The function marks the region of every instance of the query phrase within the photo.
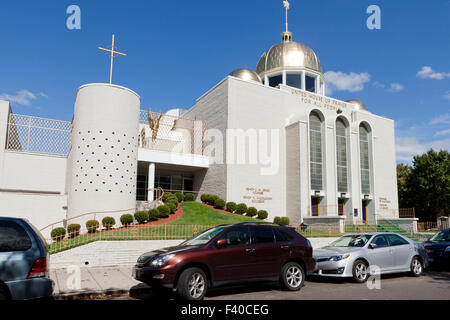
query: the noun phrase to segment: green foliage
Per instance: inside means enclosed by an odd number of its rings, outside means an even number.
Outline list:
[[[176,192],[175,195],[177,198],[178,202],[183,202],[184,200],[184,194],[180,192]]]
[[[206,203],[208,198],[209,194],[202,194],[200,198],[203,203]]]
[[[215,201],[221,198],[217,195],[211,195],[213,194],[209,195],[208,194],[207,200],[207,204],[212,205],[210,206],[214,206]]]
[[[192,193],[186,193],[184,196],[184,201],[194,201],[195,199],[195,195]]]
[[[258,219],[259,219],[263,220],[268,218],[268,212],[265,210],[259,210],[257,214],[258,215]]]
[[[157,209],[159,213],[159,218],[165,218],[169,217],[170,213],[170,207],[169,207],[166,205],[162,205],[157,208]]]
[[[237,205],[236,209],[236,213],[242,214],[246,213],[248,208],[246,204],[245,203],[241,203]]]
[[[112,217],[105,217],[102,219],[102,223],[103,227],[107,229],[108,230],[112,229],[112,228],[116,223],[115,219]]]
[[[437,152],[432,149],[420,156],[415,156],[411,167],[404,165],[397,165],[397,176],[399,195],[399,206],[405,208],[415,208],[416,217],[423,221],[435,221],[438,216],[450,213],[450,155],[448,151],[441,150]]]
[[[63,240],[66,234],[66,230],[64,228],[60,227],[61,228],[56,228],[51,231],[51,236],[52,240],[56,241],[60,241]]]
[[[177,203],[173,202],[174,201],[170,201],[166,204],[170,209],[170,214],[173,214],[177,208]]]
[[[135,220],[140,224],[142,224],[149,220],[149,215],[147,211],[137,211],[134,215]]]
[[[79,224],[70,224],[69,226],[68,224],[67,230],[69,238],[73,238],[78,236],[80,233],[81,225]]]
[[[129,214],[125,214],[120,217],[121,224],[126,227],[132,224],[134,220],[133,215]]]
[[[280,224],[286,226],[288,226],[290,223],[290,219],[287,217],[281,217],[280,220]]]
[[[151,209],[151,211],[150,209],[148,213],[149,215],[149,221],[154,221],[158,220],[159,215],[159,211],[156,209]]]
[[[174,195],[170,192],[164,192],[162,199],[163,202],[167,202],[168,198],[171,196],[172,196]]]
[[[234,212],[237,208],[237,204],[234,202],[230,202],[226,203],[226,211],[230,212]]]
[[[88,233],[95,233],[100,226],[100,225],[99,221],[95,220],[88,220],[86,223],[86,227],[88,231]]]
[[[247,216],[253,217],[257,215],[258,210],[254,207],[249,207],[247,210]]]
[[[217,209],[223,209],[225,208],[226,202],[222,199],[219,198],[214,201],[214,207]]]

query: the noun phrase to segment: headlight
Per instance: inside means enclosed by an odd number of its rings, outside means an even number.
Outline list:
[[[446,252],[450,252],[450,246],[447,246],[444,251]]]
[[[351,255],[349,254],[344,254],[346,255],[333,256],[329,258],[329,261],[339,261],[345,259],[346,259]]]
[[[168,254],[170,255],[166,255],[159,257],[152,261],[151,265],[154,266],[162,266],[169,260],[175,257],[175,254]]]

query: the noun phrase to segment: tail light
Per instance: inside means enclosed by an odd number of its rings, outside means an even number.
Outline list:
[[[34,262],[32,267],[27,277],[27,279],[37,278],[46,277],[47,273],[47,267],[46,258],[39,258]]]

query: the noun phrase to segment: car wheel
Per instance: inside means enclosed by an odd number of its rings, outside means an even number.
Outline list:
[[[305,277],[305,273],[303,269],[299,264],[294,262],[291,262],[284,265],[281,271],[281,282],[283,286],[287,289],[291,291],[296,291],[300,290],[304,283]]]
[[[182,299],[191,300],[202,300],[206,294],[207,288],[207,278],[204,272],[199,268],[188,268],[182,272],[178,281],[177,287],[177,291],[179,295]]]
[[[352,272],[354,280],[359,283],[363,283],[367,281],[369,275],[368,268],[368,264],[362,260],[356,260],[353,266]]]
[[[413,257],[412,261],[410,266],[411,270],[410,272],[412,276],[417,277],[418,277],[422,274],[423,268],[423,267],[422,263],[418,257]]]

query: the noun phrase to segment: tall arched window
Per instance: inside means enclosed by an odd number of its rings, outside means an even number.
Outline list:
[[[362,194],[370,194],[371,190],[370,183],[370,159],[369,161],[370,153],[370,144],[369,146],[370,141],[369,136],[370,138],[369,130],[366,124],[361,124],[359,129],[360,147],[360,157],[361,179],[361,190]]]
[[[310,165],[311,187],[312,190],[323,190],[323,168],[322,145],[322,121],[320,117],[317,113],[313,111],[310,115],[309,119],[310,129]]]
[[[336,148],[337,156],[336,154],[337,164],[337,179],[338,193],[348,193],[348,166],[347,147],[348,143],[347,126],[342,118],[338,118],[336,121]]]

